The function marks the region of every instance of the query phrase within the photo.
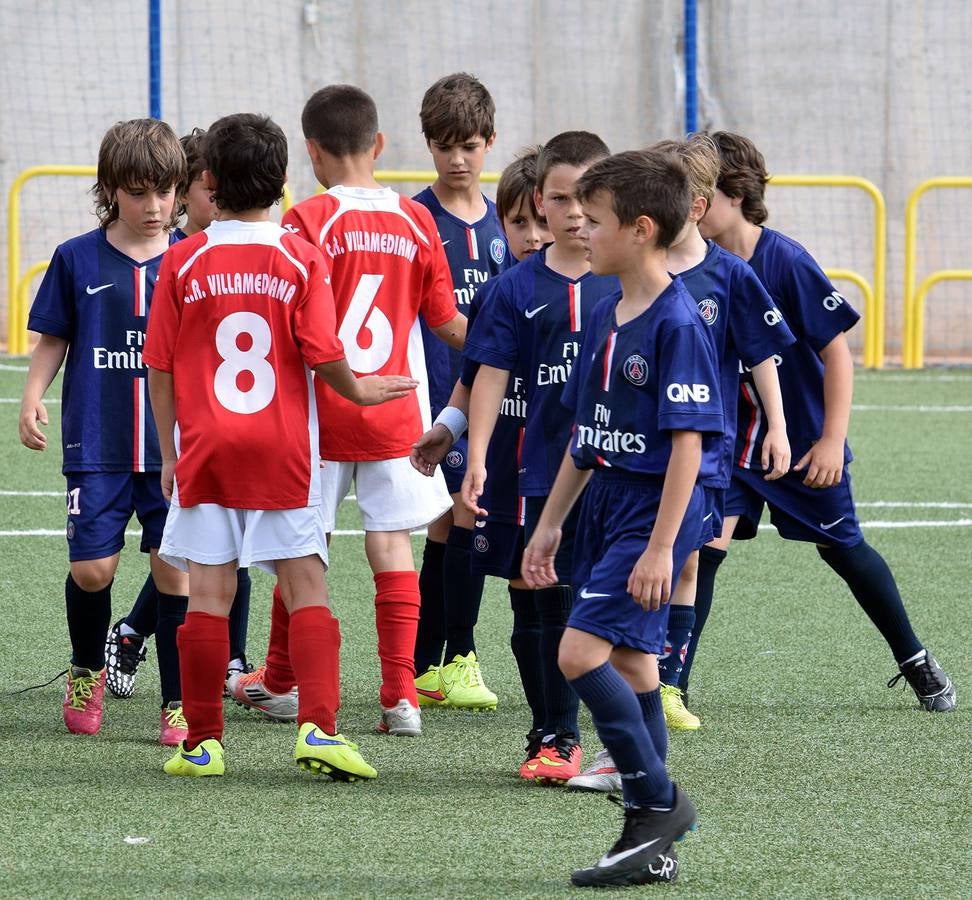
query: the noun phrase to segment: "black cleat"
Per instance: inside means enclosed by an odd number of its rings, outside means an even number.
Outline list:
[[[622,835],[609,851],[593,866],[572,872],[571,881],[577,887],[627,886],[661,882],[670,883],[676,881],[679,866],[673,844],[696,826],[696,810],[687,796],[676,785],[674,806],[669,810],[661,811],[650,808],[625,809]]]
[[[956,691],[952,682],[932,655],[926,651],[924,657],[915,662],[905,665],[898,674],[889,680],[888,687],[893,687],[903,676],[914,690],[921,707],[928,711],[948,712],[954,710],[957,705]]]
[[[120,630],[123,619],[112,627],[107,636],[105,648],[106,666],[106,685],[113,696],[120,699],[130,698],[133,694],[138,667],[146,658],[146,638],[134,635],[123,636]]]

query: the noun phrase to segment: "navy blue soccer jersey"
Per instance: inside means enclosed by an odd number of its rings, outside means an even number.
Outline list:
[[[821,436],[824,420],[823,365],[818,353],[836,337],[854,326],[861,317],[836,289],[811,256],[800,244],[776,231],[764,227],[749,263],[778,308],[796,339],[795,343],[779,353],[778,373],[788,434],[794,461],[799,460]],[[741,396],[737,414],[736,464],[744,468],[758,467],[762,441],[766,431],[765,415],[749,373],[744,373],[740,385]],[[845,464],[852,459],[850,450],[845,441]]]
[[[149,404],[146,371],[141,354],[150,303],[162,256],[138,263],[109,244],[104,230],[99,228],[65,242],[57,247],[30,312],[28,329],[69,341],[62,393],[63,472],[85,472],[160,471],[161,461],[156,428]]]
[[[618,279],[587,273],[575,281],[555,272],[545,264],[545,249],[524,260],[496,281],[490,301],[481,311],[467,337],[463,355],[470,361],[524,374],[527,401],[526,424],[520,464],[520,493],[525,496],[547,496],[553,483],[571,434],[571,416],[561,405],[561,395],[584,336],[591,313],[600,299],[619,290]]]
[[[709,241],[704,261],[679,275],[686,289],[696,302],[706,331],[713,340],[720,368],[720,381],[724,415],[723,455],[718,474],[703,481],[706,486],[724,489],[729,487],[733,467],[740,375],[764,360],[778,355],[796,339],[751,267],[738,257]],[[758,467],[760,457],[757,453],[755,460]]]
[[[508,269],[515,261],[512,257],[493,202],[484,196],[486,211],[481,219],[471,225],[444,208],[429,186],[413,198],[431,211],[445,250],[452,278],[457,310],[468,317],[472,300],[480,288],[491,278]],[[446,404],[460,372],[460,354],[430,333],[423,319],[422,324],[427,366],[432,415],[436,415]]]
[[[601,300],[593,312],[580,354],[562,397],[564,405],[574,411],[575,427],[570,450],[579,469],[608,468],[644,475],[664,475],[670,462],[672,429],[703,432],[703,451],[698,480],[716,475],[722,458],[723,408],[719,383],[718,364],[712,341],[705,331],[694,301],[677,277],[641,315],[618,326],[615,313],[621,292]]]

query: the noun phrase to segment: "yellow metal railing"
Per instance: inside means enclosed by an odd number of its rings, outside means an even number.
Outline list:
[[[884,363],[886,251],[887,214],[885,200],[879,189],[870,181],[854,176],[832,175],[785,175],[770,177],[769,184],[779,186],[849,187],[863,190],[873,200],[873,240],[874,256],[873,279],[870,283],[860,273],[843,269],[824,269],[825,273],[833,280],[849,280],[861,289],[864,299],[864,334],[863,359],[865,367],[882,368]]]
[[[924,303],[927,294],[932,287],[942,281],[972,280],[972,269],[949,269],[932,272],[920,284],[916,286],[917,244],[917,214],[918,202],[927,191],[934,189],[972,187],[972,177],[937,177],[921,183],[910,194],[906,205],[905,228],[903,364],[908,369],[923,368],[924,359]]]

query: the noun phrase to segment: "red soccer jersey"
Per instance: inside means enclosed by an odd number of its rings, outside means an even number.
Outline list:
[[[322,458],[343,461],[364,461],[408,457],[413,442],[430,426],[429,396],[421,329],[417,318],[419,311],[432,328],[450,321],[457,314],[448,264],[433,218],[425,207],[387,188],[365,189],[339,186],[296,205],[284,215],[283,224],[323,249],[329,264],[339,324],[338,332],[352,370],[359,374],[409,374],[421,383],[409,397],[365,409],[344,400],[318,378],[317,389],[321,425],[320,444]]]
[[[300,508],[320,503],[317,412],[311,367],[345,356],[336,334],[335,309],[324,260],[318,250],[271,222],[218,221],[200,233],[175,244],[162,260],[149,319],[142,359],[149,367],[173,373],[177,430],[176,502],[183,508],[211,502],[228,508],[269,510]]]

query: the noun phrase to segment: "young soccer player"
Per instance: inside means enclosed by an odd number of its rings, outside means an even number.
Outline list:
[[[580,886],[622,885],[671,880],[678,871],[672,844],[695,824],[695,809],[687,796],[670,781],[666,771],[667,736],[658,688],[657,656],[664,644],[670,592],[699,537],[705,506],[699,478],[713,473],[718,466],[723,420],[716,356],[693,299],[667,272],[667,250],[684,225],[691,201],[687,173],[676,156],[651,150],[618,154],[593,165],[576,185],[587,221],[581,233],[589,252],[593,272],[618,275],[622,291],[601,301],[592,316],[562,400],[574,411],[575,427],[550,495],[524,554],[523,574],[537,588],[560,580],[555,561],[564,521],[588,482],[576,540],[573,580],[579,589],[559,649],[559,665],[573,688],[590,708],[595,727],[621,772],[625,819],[621,837],[596,865],[573,873],[573,883]]]
[[[287,140],[280,128],[266,117],[239,113],[214,122],[205,142],[207,181],[219,210],[219,219],[203,232],[176,245],[163,261],[144,351],[163,455],[162,488],[172,499],[160,552],[164,559],[189,570],[190,604],[179,642],[189,735],[165,766],[166,774],[188,776],[224,774],[222,689],[229,658],[228,613],[235,592],[237,566],[258,565],[275,574],[290,619],[288,655],[299,689],[298,736],[293,756],[300,766],[343,780],[374,778],[377,773],[336,729],[340,631],[328,605],[324,576],[327,560],[321,493],[314,373],[353,403],[370,404],[406,397],[417,383],[406,377],[356,379],[335,333],[334,307],[325,261],[317,249],[268,220],[270,207],[281,198],[286,176]]]
[[[754,538],[764,504],[769,506],[772,523],[783,538],[815,543],[822,559],[846,582],[857,601],[887,642],[900,670],[888,686],[904,677],[914,690],[922,709],[945,712],[957,707],[954,684],[914,634],[892,574],[885,560],[866,542],[860,528],[852,496],[849,469],[852,457],[846,439],[852,396],[853,363],[845,334],[860,319],[805,249],[791,239],[762,225],[768,215],[764,200],[767,173],[763,157],[748,138],[722,131],[712,135],[720,156],[720,172],[712,205],[700,224],[701,233],[749,262],[795,335],[796,343],[779,354],[778,370],[793,456],[797,461],[790,473],[778,480],[766,481],[756,467],[765,438],[765,409],[748,372],[742,375],[731,488],[726,498],[724,531],[713,546],[718,552],[701,561],[699,584],[704,584],[701,569],[709,568],[704,582],[714,581],[715,571],[726,554],[731,538]],[[711,593],[705,598],[700,591],[695,606],[711,605]],[[690,658],[701,630],[697,622]]]
[[[463,354],[479,366],[470,397],[468,469],[463,486],[464,500],[476,516],[487,517],[488,511],[479,502],[487,479],[486,453],[512,372],[523,372],[528,404],[520,467],[519,489],[525,500],[525,536],[529,539],[554,479],[571,427],[570,416],[560,403],[561,392],[574,363],[591,312],[598,300],[618,289],[617,278],[592,273],[580,233],[584,216],[574,191],[577,180],[591,164],[609,154],[603,140],[589,132],[573,131],[556,135],[544,145],[538,159],[536,198],[538,212],[545,216],[554,242],[498,279],[489,302],[479,314]],[[542,734],[532,733],[520,775],[541,784],[563,784],[579,772],[581,753],[577,720],[578,701],[557,666],[557,648],[571,608],[572,594],[568,579],[576,515],[568,520],[557,563],[564,580],[534,592],[535,614],[539,624],[539,658],[532,675],[536,682],[533,690],[543,695],[544,722]],[[529,611],[523,613],[523,626],[531,629]]]
[[[38,425],[49,422],[42,398],[66,357],[62,414],[63,469],[67,482],[67,533],[70,567],[64,590],[72,654],[63,709],[65,724],[72,733],[96,734],[102,725],[105,678],[105,648],[111,613],[111,588],[129,519],[134,511],[143,527],[141,550],[150,553],[150,566],[158,589],[157,640],[163,704],[160,738],[163,744],[175,744],[185,735],[175,631],[185,616],[187,585],[186,577],[157,558],[167,507],[157,480],[161,465],[157,433],[145,389],[146,373],[141,355],[143,336],[161,257],[172,241],[176,193],[185,176],[185,157],[176,137],[166,123],[144,119],[118,123],[108,130],[100,145],[95,198],[100,227],[58,246],[31,311],[28,327],[42,335],[31,359],[20,415],[20,438],[26,447],[44,451],[48,441]]]
[[[106,686],[114,696],[123,699],[133,696],[138,667],[146,656],[146,639],[156,632],[159,609],[158,591],[150,572],[130,612],[110,629],[105,647],[106,665]],[[197,233],[212,224],[216,209],[211,193],[205,186],[203,176],[205,165],[202,149],[205,130],[196,128],[179,139],[186,156],[186,178],[179,190],[178,207],[186,222],[173,233],[180,239]],[[254,670],[244,657],[251,585],[248,571],[242,568],[238,573],[237,591],[230,616],[231,658],[227,675]]]
[[[513,264],[494,204],[481,192],[480,177],[486,156],[495,141],[495,105],[487,89],[478,79],[464,72],[442,77],[425,92],[420,111],[421,126],[436,169],[436,181],[413,198],[430,210],[448,258],[457,310],[468,317],[472,299],[484,283]],[[474,520],[459,498],[465,467],[467,442],[460,436],[441,468],[454,503],[450,512],[429,526],[420,577],[422,604],[415,654],[418,694],[426,704],[477,709],[494,709],[498,698],[484,683],[473,637],[483,592],[483,577],[471,570]],[[425,331],[432,413],[437,418],[459,376],[460,358],[458,351],[444,346]]]
[[[384,144],[373,99],[354,85],[333,85],[315,92],[303,108],[302,125],[315,175],[328,192],[295,205],[284,217],[284,225],[323,249],[328,258],[341,338],[352,370],[359,374],[408,372],[424,384],[426,373],[418,320],[420,310],[433,332],[453,346],[462,346],[466,319],[455,310],[446,258],[427,209],[376,183],[373,168]],[[321,453],[325,461],[323,488],[327,531],[333,530],[338,506],[355,479],[357,502],[364,518],[366,552],[375,580],[375,606],[381,673],[379,732],[412,737],[421,732],[413,657],[420,602],[418,578],[413,561],[410,531],[437,519],[451,504],[442,476],[428,482],[413,469],[408,459],[412,443],[431,423],[425,390],[382,409],[361,410],[335,396],[334,391],[319,384],[318,403],[327,414],[321,416]],[[291,688],[293,676],[286,664],[286,613],[275,599],[266,669],[240,679],[246,688],[258,689],[272,698]]]

